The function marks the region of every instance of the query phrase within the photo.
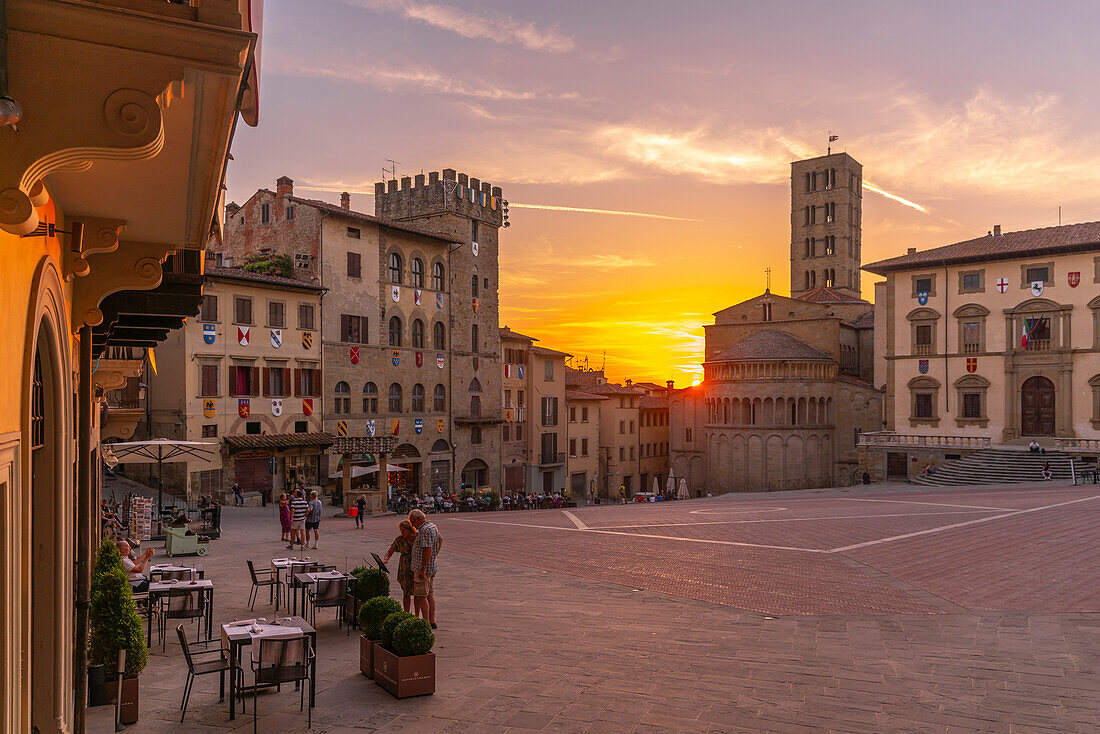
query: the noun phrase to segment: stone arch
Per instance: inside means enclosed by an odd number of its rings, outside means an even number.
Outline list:
[[[730,439],[726,433],[722,433],[718,438],[717,445],[717,473],[716,478],[719,491],[726,492],[730,490],[732,477],[731,466]]]
[[[693,456],[690,461],[690,468],[688,472],[688,478],[689,486],[693,486],[701,493],[706,491],[707,485],[706,465],[702,457],[697,456]]]
[[[767,482],[782,482],[786,479],[785,470],[786,462],[784,441],[780,436],[772,434],[768,437],[765,444],[766,462],[766,478]]]
[[[921,307],[910,311],[905,318],[910,321],[919,321],[938,320],[942,315],[934,309],[927,307]]]
[[[746,472],[746,455],[745,457],[746,443],[745,438],[740,434],[735,434],[732,438],[730,447],[731,453],[731,472],[732,476],[731,485],[735,488],[743,484]]]
[[[797,407],[797,425],[804,428],[808,423],[808,401],[804,396],[798,398]]]
[[[986,316],[990,315],[990,310],[981,304],[969,303],[957,307],[952,313],[953,317],[960,318]]]
[[[747,471],[742,484],[745,488],[754,488],[759,487],[760,478],[764,477],[764,442],[760,435],[752,434],[747,438]]]
[[[804,445],[803,437],[797,436],[788,436],[786,443],[786,470],[789,477],[793,477],[803,475],[805,468]]]
[[[762,425],[762,401],[758,398],[753,398],[751,405],[751,425]]]
[[[820,463],[820,458],[821,452],[820,441],[817,435],[812,434],[806,438],[805,453],[805,472],[806,476],[813,476],[816,472],[816,470]]]
[[[770,426],[775,425],[774,414],[774,400],[770,397],[766,397],[763,401],[763,425]]]

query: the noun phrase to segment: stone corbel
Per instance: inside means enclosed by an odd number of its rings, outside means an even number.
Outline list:
[[[120,235],[126,224],[125,220],[82,216],[77,215],[67,218],[71,230],[72,222],[81,222],[84,228],[80,251],[65,250],[64,263],[66,277],[73,275],[77,277],[86,277],[91,270],[87,260],[88,255],[113,252],[118,248]]]
[[[126,387],[128,378],[139,378],[142,373],[144,361],[133,359],[126,360],[116,359],[100,359],[96,365],[95,371],[92,377],[94,384],[101,388],[104,392],[119,389]]]
[[[39,223],[37,208],[49,200],[42,180],[53,171],[77,169],[86,171],[94,160],[137,160],[150,158],[159,153],[164,143],[163,108],[179,93],[171,82],[155,95],[139,89],[123,88],[109,92],[95,110],[78,108],[65,115],[47,115],[37,124],[28,123],[22,126],[15,144],[7,146],[0,167],[0,229],[21,236],[34,231]],[[39,84],[20,92],[20,99],[26,109],[49,110],[56,106],[58,97],[67,98],[64,90],[59,90],[48,84]],[[81,99],[84,95],[67,97]],[[43,97],[36,96],[40,88]]]
[[[103,298],[112,293],[124,290],[149,290],[157,287],[162,279],[162,263],[177,248],[173,245],[162,243],[146,243],[122,242],[117,249],[111,252],[88,255],[86,259],[90,269],[90,276],[76,281],[74,288],[72,320],[72,329],[79,329],[82,324],[94,326],[102,322],[103,314],[98,307]]]

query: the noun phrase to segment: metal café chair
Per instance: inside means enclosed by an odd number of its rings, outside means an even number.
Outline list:
[[[252,586],[249,597],[249,607],[251,611],[254,607],[259,587],[269,587],[269,603],[274,602],[274,594],[278,581],[272,569],[258,570],[256,569],[252,560],[246,561],[249,570]]]
[[[314,585],[307,589],[307,598],[310,604],[311,626],[316,627],[316,609],[336,607],[338,624],[342,626],[343,618],[343,612],[346,607],[347,585],[347,578],[333,578],[331,579],[318,579]]]
[[[162,653],[166,648],[166,636],[165,629],[168,619],[176,619],[200,621],[204,615],[203,602],[203,588],[182,586],[160,593],[162,607],[160,615],[160,634],[162,646]]]
[[[287,594],[286,598],[288,608],[290,606],[295,590],[300,589],[301,585],[295,577],[297,574],[306,573],[314,573],[326,570],[334,570],[336,566],[327,566],[319,562],[310,561],[306,562],[292,562],[287,568],[286,580]],[[295,598],[294,604],[298,603]]]
[[[182,580],[189,581],[194,579],[194,571],[191,569],[182,569],[178,570],[163,571],[160,575],[162,581],[177,580]]]
[[[161,611],[156,603],[156,598],[151,596],[149,592],[134,592],[133,597],[139,617],[146,618],[147,629],[151,630],[154,620],[159,633],[161,624],[160,617]],[[151,640],[147,640],[147,645],[150,641]]]
[[[196,640],[192,643],[188,642],[181,623],[176,629],[181,646],[187,663],[188,671],[183,698],[181,705],[181,724],[184,720],[187,706],[195,678],[199,676],[218,672],[220,676],[219,689],[219,702],[224,700],[225,676],[226,671],[233,671],[233,665],[230,659],[228,649],[221,647],[196,651],[190,650],[190,644],[207,644],[221,641],[216,639]],[[209,655],[218,654],[217,659],[204,659]]]
[[[254,734],[257,732],[258,707],[257,696],[259,687],[280,686],[284,683],[308,683],[310,687],[310,701],[315,683],[310,676],[311,665],[314,655],[308,636],[279,639],[260,637],[252,643],[258,646],[257,654],[253,656],[251,664],[254,675],[253,698],[254,724]],[[300,685],[300,711],[304,706],[306,685]],[[311,704],[307,716],[307,726],[311,729]]]

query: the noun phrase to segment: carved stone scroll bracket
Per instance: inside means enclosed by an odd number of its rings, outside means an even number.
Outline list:
[[[77,329],[83,324],[94,326],[102,322],[103,314],[98,307],[103,298],[112,293],[123,290],[149,290],[158,286],[162,278],[162,263],[176,248],[173,244],[121,242],[115,251],[88,255],[86,259],[92,275],[77,281],[74,288],[72,320],[73,328]]]
[[[92,380],[104,391],[126,388],[127,378],[139,378],[142,374],[144,361],[131,359],[102,359],[98,360]]]
[[[0,229],[20,236],[34,231],[40,222],[36,208],[49,200],[42,181],[50,173],[62,170],[87,170],[93,160],[140,160],[156,156],[164,146],[164,130],[162,108],[177,92],[161,90],[156,96],[140,89],[122,88],[110,92],[103,101],[97,114],[77,115],[82,124],[44,124],[37,127],[27,124],[20,132],[19,143],[0,162]],[[52,100],[44,98],[37,105],[34,99],[23,100],[28,109],[49,109]]]
[[[70,227],[74,221],[83,224],[83,236],[79,251],[75,251],[70,248],[65,251],[65,262],[66,276],[86,277],[91,271],[87,259],[90,255],[113,252],[118,248],[120,235],[126,225],[126,220],[74,215],[68,218]]]

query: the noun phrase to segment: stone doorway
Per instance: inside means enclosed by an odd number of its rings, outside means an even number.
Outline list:
[[[1025,381],[1021,388],[1021,431],[1023,436],[1053,436],[1055,432],[1055,389],[1053,383],[1047,378],[1040,376],[1035,376]]]

